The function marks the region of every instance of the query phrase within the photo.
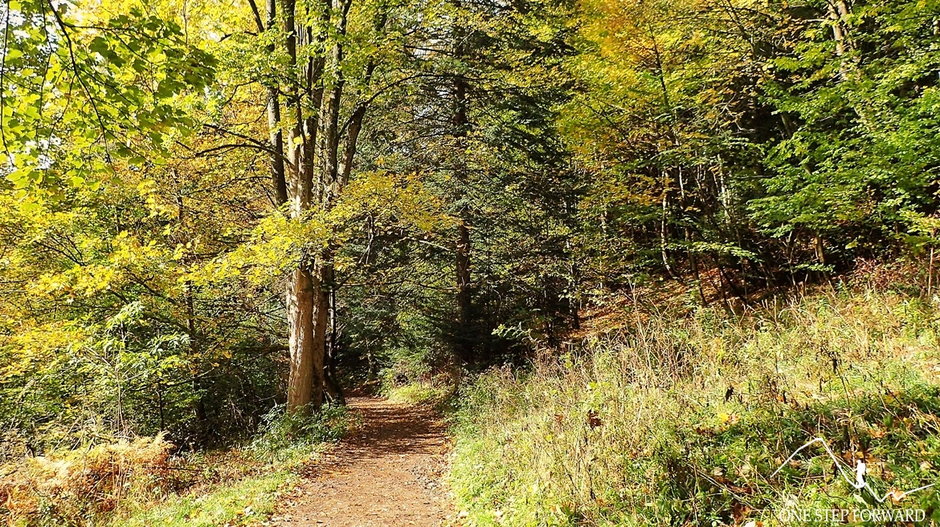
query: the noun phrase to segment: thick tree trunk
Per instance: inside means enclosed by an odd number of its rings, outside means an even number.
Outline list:
[[[289,327],[290,370],[289,374],[287,406],[289,412],[307,411],[321,407],[324,399],[324,367],[328,303],[321,279],[318,273],[305,269],[298,269],[293,272],[287,291],[287,302]]]
[[[275,154],[284,149],[285,189],[291,218],[303,221],[312,210],[327,211],[332,208],[339,193],[349,178],[366,102],[360,102],[349,123],[339,126],[345,83],[343,65],[345,58],[343,39],[352,0],[319,0],[319,5],[305,5],[299,18],[295,13],[296,0],[267,0],[277,3],[286,36],[283,42],[295,79],[281,90],[284,111],[274,117],[288,120],[287,137],[272,147]],[[290,368],[288,383],[288,412],[316,410],[323,404],[328,381],[325,367],[331,323],[331,298],[335,291],[331,254],[304,254],[297,269],[293,271],[286,293],[289,328]],[[324,49],[311,56],[301,55],[298,50],[306,50],[312,43]],[[315,31],[311,15],[319,12],[318,23],[335,31]],[[341,129],[350,134],[342,156],[339,151]],[[367,83],[375,66],[370,63],[365,76]],[[276,176],[274,182],[278,196],[282,195]],[[272,144],[278,139],[272,130]],[[335,346],[335,335],[329,346]],[[268,109],[279,109],[276,104]]]
[[[322,404],[322,383],[315,383],[315,377],[322,376],[323,354],[325,347],[325,326],[318,326],[317,299],[322,293],[322,287],[308,262],[302,261],[292,273],[286,290],[286,303],[289,331],[288,335],[290,360],[289,367],[287,410],[291,413],[311,411]],[[301,219],[311,203],[311,158],[304,128],[305,122],[300,101],[304,93],[303,84],[299,82],[291,87],[287,97],[289,111],[290,127],[286,146],[290,162],[290,171],[286,183],[292,218]],[[295,0],[281,0],[283,24],[288,36],[285,40],[286,50],[293,66],[298,64],[297,46],[306,33],[303,28],[295,25]]]

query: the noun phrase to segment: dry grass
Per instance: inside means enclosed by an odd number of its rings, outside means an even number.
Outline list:
[[[882,483],[911,488],[937,480],[932,467],[940,465],[940,398],[940,348],[937,311],[917,300],[900,294],[867,292],[852,294],[830,292],[754,310],[744,317],[730,317],[714,309],[700,309],[687,318],[637,317],[634,324],[601,337],[587,337],[575,351],[559,357],[547,353],[523,376],[504,370],[489,372],[470,390],[457,420],[457,452],[451,477],[456,496],[474,525],[741,525],[755,519],[771,524],[787,496],[798,496],[808,504],[842,507],[855,498],[836,479],[819,477],[819,467],[800,465],[815,477],[788,474],[771,480],[768,475],[797,447],[817,434],[831,439],[845,456],[872,455],[871,469],[888,475]]]
[[[88,527],[97,525],[132,526],[141,525],[184,526],[247,525],[261,520],[272,511],[275,498],[284,486],[295,479],[297,470],[322,450],[323,445],[342,436],[349,425],[348,415],[344,408],[326,407],[314,417],[287,417],[279,406],[270,412],[253,440],[241,448],[171,455],[175,447],[161,437],[116,441],[84,448],[51,453],[41,457],[28,457],[0,466],[0,522],[20,527]]]
[[[12,524],[36,524],[42,521],[55,522],[61,525],[78,525],[115,509],[120,502],[131,494],[157,492],[160,488],[171,484],[173,466],[168,462],[172,445],[159,436],[154,438],[140,438],[130,441],[124,440],[83,450],[73,450],[37,457],[27,458],[14,465],[5,467],[9,471],[0,482],[0,509]]]

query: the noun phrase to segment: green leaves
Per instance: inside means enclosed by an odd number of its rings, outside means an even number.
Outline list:
[[[927,99],[935,83],[936,57],[925,51],[940,44],[928,16],[914,18],[907,16],[915,2],[899,1],[886,4],[857,4],[837,22],[818,22],[783,19],[780,24],[791,24],[798,42],[793,53],[772,60],[777,69],[776,89],[768,94],[777,109],[798,119],[795,130],[770,149],[765,161],[772,175],[762,182],[769,196],[755,200],[749,205],[760,225],[778,235],[800,228],[837,236],[844,231],[860,227],[888,231],[898,227],[902,214],[933,206],[928,174],[940,159],[935,138],[939,115]],[[843,33],[834,35],[831,25],[838,24]],[[814,7],[821,14],[827,7],[821,4]]]
[[[183,94],[203,89],[212,77],[215,60],[204,52],[188,46],[178,25],[136,10],[109,18],[94,12],[83,13],[82,24],[73,23],[69,16],[74,5],[66,3],[52,5],[40,0],[30,0],[8,6],[9,31],[3,49],[3,75],[0,81],[3,120],[2,141],[8,166],[5,174],[14,185],[51,198],[60,198],[63,190],[100,177],[100,172],[122,158],[133,164],[155,161],[166,155],[168,144],[187,134],[192,121],[185,116],[188,110],[180,98]]]

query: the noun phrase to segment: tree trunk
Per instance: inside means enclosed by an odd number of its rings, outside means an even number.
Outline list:
[[[458,357],[465,363],[470,363],[474,361],[472,327],[472,302],[470,256],[470,237],[469,230],[465,222],[461,220],[457,228],[458,234],[455,263],[456,271],[458,319],[456,350]]]
[[[283,43],[294,78],[281,91],[284,111],[275,116],[276,104],[270,105],[269,124],[272,128],[272,146],[275,156],[284,148],[283,165],[286,195],[291,219],[303,221],[310,211],[330,211],[349,176],[355,154],[358,137],[366,111],[367,101],[359,101],[350,122],[340,125],[340,120],[346,73],[342,67],[345,60],[344,43],[348,14],[353,0],[319,0],[318,21],[311,18],[317,10],[305,4],[300,17],[296,16],[297,0],[277,0],[285,35]],[[316,410],[323,404],[328,380],[325,366],[330,323],[331,298],[335,285],[331,253],[321,254],[305,254],[291,275],[286,294],[289,335],[290,363],[287,405],[289,413]],[[287,129],[287,137],[278,143],[274,130],[275,118],[287,119],[288,126],[278,126],[276,130]],[[321,50],[311,56],[301,56],[298,50],[306,51],[311,43]],[[342,130],[348,133],[346,148],[341,156],[339,149]],[[376,63],[370,62],[363,77],[367,84]],[[276,175],[274,181],[277,196],[283,196]],[[330,31],[315,30],[314,23],[329,27]],[[377,18],[384,24],[384,14]]]
[[[932,302],[933,279],[934,273],[935,249],[932,245],[929,252],[928,276],[927,291],[927,299]]]
[[[324,397],[324,362],[326,338],[328,304],[320,275],[307,269],[302,268],[294,271],[287,289],[287,303],[289,322],[289,334],[290,368],[288,386],[287,408],[289,412],[307,411],[318,408],[322,405]]]
[[[335,278],[335,267],[331,265],[325,269],[324,279],[327,290],[329,335],[328,336],[325,356],[324,379],[324,388],[331,402],[345,405],[345,399],[336,369],[336,365],[339,348],[339,338],[337,300],[337,286]]]
[[[457,312],[457,327],[455,333],[455,353],[461,361],[467,364],[475,362],[474,345],[475,336],[472,330],[472,304],[471,273],[471,241],[468,223],[463,214],[458,214],[459,221],[455,246],[455,271]],[[468,115],[468,90],[467,81],[461,72],[454,76],[454,94],[453,135],[459,158],[464,155],[469,124]],[[458,21],[454,36],[455,56],[459,61],[467,56],[467,34]],[[462,159],[458,159],[454,174],[458,189],[467,181],[466,166]],[[462,1],[455,0],[454,5],[458,10],[462,8]]]
[[[270,156],[272,185],[276,206],[281,206],[288,200],[283,152],[284,152],[283,135],[280,127],[281,115],[277,85],[268,85],[267,90],[267,116],[269,132],[269,141],[272,151]],[[277,22],[276,13],[276,0],[266,0],[267,29],[273,29]],[[274,45],[269,45],[268,50],[273,53]],[[258,30],[262,29],[260,21]]]

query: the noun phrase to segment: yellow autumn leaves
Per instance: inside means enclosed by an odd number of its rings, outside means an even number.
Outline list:
[[[280,210],[263,219],[251,230],[247,240],[235,249],[185,275],[184,280],[199,284],[235,279],[246,280],[253,284],[265,283],[278,276],[302,260],[315,258],[327,249],[335,250],[348,241],[359,227],[359,220],[367,220],[380,229],[411,230],[427,236],[453,223],[453,219],[443,212],[440,200],[426,190],[418,176],[393,174],[385,172],[364,173],[348,185],[336,205],[328,210],[318,209],[309,211],[303,218],[292,218]],[[337,269],[341,270],[354,262],[337,256],[335,263]]]

